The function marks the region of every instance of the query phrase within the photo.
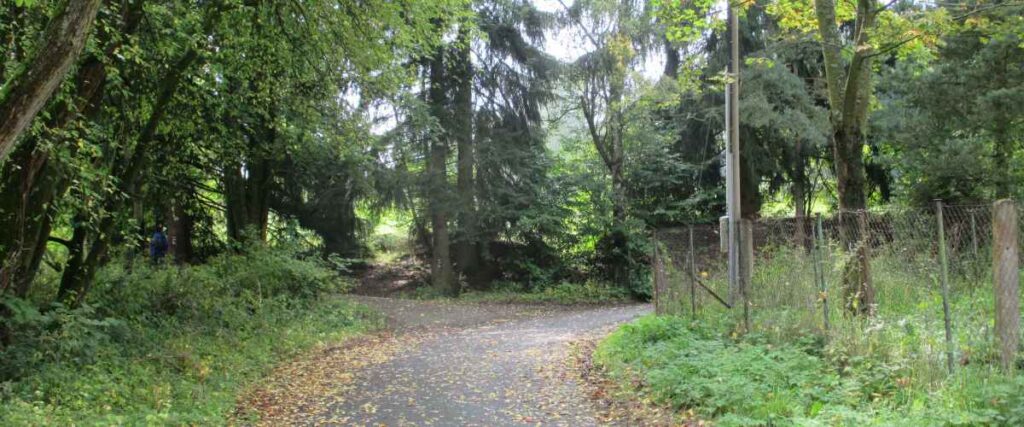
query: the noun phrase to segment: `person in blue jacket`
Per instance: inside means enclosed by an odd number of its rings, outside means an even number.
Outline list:
[[[163,229],[162,224],[157,223],[150,241],[150,252],[151,262],[155,265],[162,263],[168,249],[168,241]]]

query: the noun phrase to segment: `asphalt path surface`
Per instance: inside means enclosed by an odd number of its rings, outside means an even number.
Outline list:
[[[593,403],[567,364],[571,363],[572,342],[608,332],[614,327],[649,311],[648,305],[586,306],[541,306],[494,304],[474,304],[440,301],[419,301],[361,296],[355,299],[385,313],[398,343],[385,361],[364,366],[354,373],[346,388],[312,419],[306,419],[304,423],[322,425],[411,426],[520,426],[524,425],[583,426],[616,424],[598,417]]]

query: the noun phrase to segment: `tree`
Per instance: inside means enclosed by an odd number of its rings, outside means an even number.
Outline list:
[[[551,206],[544,191],[550,184],[547,175],[550,165],[545,143],[542,108],[552,97],[559,64],[542,50],[546,33],[554,24],[554,14],[539,11],[528,1],[518,0],[479,1],[474,5],[476,29],[487,37],[472,45],[473,136],[472,157],[475,167],[472,189],[459,177],[464,189],[473,192],[474,203],[461,207],[475,209],[465,227],[460,226],[455,239],[468,239],[474,247],[472,262],[463,271],[472,286],[482,287],[497,278],[518,279],[530,286],[539,282],[557,263],[543,237],[554,229],[553,222],[544,220]]]
[[[836,174],[839,208],[844,211],[856,211],[866,208],[865,179],[863,164],[864,126],[867,117],[872,91],[871,87],[872,65],[875,50],[871,43],[870,37],[879,10],[871,0],[857,0],[854,28],[850,41],[854,53],[848,64],[844,63],[841,52],[845,42],[841,36],[836,15],[836,2],[832,0],[815,0],[814,6],[822,49],[831,120],[834,129],[833,142],[833,160]],[[861,290],[863,294],[862,309],[867,311],[871,292],[867,277],[861,279],[865,287]]]
[[[26,294],[46,252],[58,205],[74,180],[80,183],[91,182],[91,177],[80,174],[80,145],[73,142],[89,134],[89,127],[81,125],[95,120],[101,112],[102,100],[110,82],[107,77],[118,65],[114,55],[137,30],[142,16],[141,1],[135,1],[115,13],[105,14],[111,20],[101,25],[97,40],[99,52],[90,53],[79,67],[74,77],[74,92],[50,105],[43,131],[26,137],[13,154],[13,161],[2,166],[3,176],[0,188],[0,275],[0,289],[5,290],[13,287],[15,295],[22,296]],[[68,240],[54,239],[61,243]]]
[[[61,3],[57,12],[50,21],[35,50],[33,59],[22,70],[5,83],[0,94],[0,166],[5,162],[20,136],[59,87],[68,71],[73,65],[84,48],[95,18],[101,4],[101,0],[66,0]]]
[[[814,4],[818,33],[821,41],[830,115],[833,129],[832,142],[832,157],[836,180],[836,189],[840,211],[850,213],[862,211],[866,208],[865,178],[863,152],[866,121],[872,94],[872,63],[876,53],[870,39],[879,9],[872,0],[856,0],[853,30],[849,40],[854,55],[846,64],[843,59],[842,50],[846,42],[841,36],[835,0],[815,0]],[[866,231],[860,229],[854,216],[846,216],[843,222],[845,242],[857,259],[846,264],[843,275],[845,299],[848,310],[860,314],[870,314],[874,308],[874,292],[868,267],[868,249],[864,240],[859,237]]]
[[[576,1],[570,6],[563,5],[570,20],[588,43],[590,50],[575,61],[571,78],[572,96],[576,97],[588,134],[610,177],[613,222],[607,238],[606,250],[617,257],[629,258],[629,244],[626,231],[627,203],[624,174],[624,137],[626,126],[626,113],[634,99],[629,91],[635,88],[637,75],[631,72],[642,60],[657,38],[652,7],[645,2],[630,1],[612,2],[598,1]],[[628,262],[624,259],[613,262],[611,277],[615,283],[624,285],[629,282]]]
[[[226,211],[245,212],[245,218],[227,220],[236,240],[249,222],[264,230],[286,178],[299,187],[324,184],[317,162],[287,163],[297,152],[310,159],[325,144],[349,145],[349,131],[367,122],[363,114],[350,114],[347,103],[339,103],[339,94],[348,93],[371,101],[397,92],[412,76],[408,60],[433,50],[442,37],[430,26],[431,18],[448,14],[448,7],[461,2],[409,2],[396,9],[391,2],[367,2],[347,10],[330,1],[297,3],[175,2],[156,4],[133,1],[104,4],[94,50],[90,47],[67,92],[47,108],[46,121],[17,148],[18,165],[7,164],[2,187],[0,247],[3,291],[26,296],[42,260],[61,245],[67,252],[50,263],[62,276],[58,299],[75,306],[84,301],[97,270],[122,251],[133,254],[144,244],[146,224],[170,220],[172,238],[182,243],[180,255],[202,259],[223,246],[224,236],[215,231],[214,216]],[[300,206],[278,203],[283,215],[300,215],[329,235],[332,228],[311,215],[306,189],[298,188]],[[354,221],[350,221],[332,247],[354,247]],[[332,200],[347,208],[338,210],[353,218],[357,193]],[[22,56],[5,56],[4,72]],[[346,29],[363,27],[360,37],[351,37]],[[199,242],[198,255],[189,249],[191,242]],[[346,171],[358,176],[360,165]],[[20,53],[23,36],[14,45]],[[365,146],[352,144],[355,154]]]
[[[429,150],[428,154],[429,158],[426,171],[427,180],[432,241],[431,260],[431,280],[434,288],[445,294],[456,295],[459,291],[459,285],[454,275],[450,251],[451,247],[448,225],[450,215],[451,193],[447,175],[447,162],[449,151],[448,130],[444,125],[452,120],[447,110],[447,104],[445,76],[446,70],[444,50],[440,49],[429,61],[428,92],[427,96],[432,116],[439,125],[435,126],[428,139]]]
[[[1020,15],[1021,5],[981,3],[965,9],[952,4],[948,8],[950,14],[957,14],[938,46],[913,55],[894,57],[883,66],[878,96],[881,107],[872,117],[873,140],[896,173],[897,191],[911,203],[924,206],[939,198],[951,204],[974,204],[992,199],[1018,196],[1020,191],[1011,184],[1020,180],[1022,172],[1016,162],[1024,132],[1020,118],[1024,113],[1024,72],[1013,64],[1024,62],[1024,51],[1015,32],[1019,27],[1011,17]]]
[[[874,309],[874,291],[868,266],[868,246],[865,220],[853,218],[854,212],[863,211],[867,206],[866,180],[864,156],[868,120],[873,94],[874,61],[876,57],[901,49],[908,49],[921,45],[941,26],[929,21],[941,22],[944,15],[924,11],[917,20],[924,23],[911,20],[889,9],[898,2],[879,5],[873,0],[856,0],[854,11],[844,11],[843,19],[853,19],[852,30],[846,39],[841,32],[837,11],[837,3],[833,0],[814,0],[815,21],[821,45],[831,123],[833,128],[832,143],[832,161],[834,167],[839,210],[849,213],[843,222],[845,242],[856,258],[845,264],[843,278],[848,311],[860,314],[871,314]],[[853,56],[845,62],[842,51],[848,44]],[[875,25],[880,17],[884,18],[885,26]]]

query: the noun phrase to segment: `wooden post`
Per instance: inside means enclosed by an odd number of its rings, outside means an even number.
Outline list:
[[[1008,373],[1014,370],[1020,330],[1019,317],[1019,267],[1017,214],[1015,204],[1012,200],[1002,199],[993,204],[993,271],[995,306],[995,326],[1001,352],[1001,362],[1003,370]]]
[[[952,334],[951,318],[949,302],[948,266],[947,251],[944,226],[944,221],[943,204],[941,200],[936,200],[936,209],[938,232],[939,255],[940,259],[942,294],[942,299],[944,318],[945,336],[947,351],[947,370],[952,374],[954,367],[954,348]]]

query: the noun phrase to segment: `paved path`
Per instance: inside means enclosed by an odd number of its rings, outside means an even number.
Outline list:
[[[571,361],[569,343],[588,335],[602,333],[649,310],[647,304],[607,307],[550,307],[429,302],[367,297],[355,297],[360,301],[386,313],[402,344],[386,361],[364,367],[354,374],[351,384],[310,423],[328,425],[415,426],[501,426],[546,425],[584,426],[608,424],[596,418],[594,407],[565,365]]]

